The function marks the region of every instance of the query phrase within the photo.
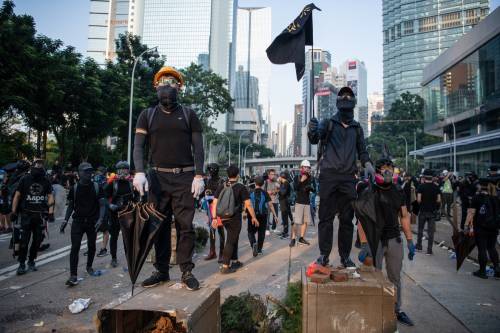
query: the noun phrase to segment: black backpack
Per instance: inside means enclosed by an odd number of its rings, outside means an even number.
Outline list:
[[[491,196],[485,195],[483,201],[479,208],[476,212],[475,217],[474,224],[476,228],[492,231],[498,230],[500,226],[499,221],[499,210],[498,203],[497,199]]]

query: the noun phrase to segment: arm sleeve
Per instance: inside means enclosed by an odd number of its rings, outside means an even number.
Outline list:
[[[359,159],[361,162],[362,166],[364,166],[366,162],[371,162],[369,155],[366,149],[366,145],[364,135],[364,133],[362,128],[359,124],[359,136],[357,139],[357,151]]]
[[[325,138],[329,120],[324,120],[322,121],[321,121],[318,127],[318,130],[313,132],[309,131],[307,133],[309,140],[311,144],[318,144],[319,140]]]
[[[144,172],[144,147],[146,139],[148,126],[147,115],[147,108],[139,116],[136,126],[136,130],[134,140],[133,155],[133,159],[136,172]]]
[[[191,120],[190,120],[192,136],[192,143],[194,156],[195,166],[195,175],[202,175],[204,166],[204,153],[202,131],[202,127],[200,122],[195,112],[191,109]]]

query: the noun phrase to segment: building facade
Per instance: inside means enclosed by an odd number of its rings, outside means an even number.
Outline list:
[[[468,171],[474,171],[480,175],[485,175],[487,168],[492,164],[500,164],[500,7],[489,15],[466,35],[459,40],[424,69],[422,87],[422,95],[424,99],[424,112],[425,118],[424,129],[427,133],[444,137],[444,142],[426,147],[411,153],[423,156],[426,168],[441,169],[456,170],[461,175]]]
[[[339,66],[339,72],[345,80],[345,85],[351,88],[356,96],[357,102],[354,111],[354,119],[359,122],[363,129],[364,133],[368,133],[368,109],[367,86],[367,71],[364,62],[357,59],[348,59]]]
[[[301,104],[295,104],[294,108],[294,112],[293,135],[292,139],[293,147],[293,156],[302,156],[301,152],[302,134],[302,125],[303,109],[303,105]]]
[[[423,69],[458,40],[483,18],[489,13],[489,0],[475,0],[461,1],[439,0],[383,0],[383,71],[384,93],[384,107],[387,112],[395,100],[404,92],[408,91],[420,95]]]
[[[374,92],[370,94],[368,94],[368,133],[364,134],[367,136],[371,135],[373,126],[372,121],[374,119],[378,118],[382,118],[384,115],[384,109],[383,94],[379,92]]]
[[[238,70],[235,76],[235,82],[233,98],[234,98],[234,108],[253,108],[258,109],[260,104],[259,103],[259,81],[257,77],[251,76],[248,71],[243,71],[243,67],[239,66]]]

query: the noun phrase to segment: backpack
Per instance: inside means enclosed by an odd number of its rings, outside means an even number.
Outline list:
[[[261,190],[260,193],[258,200],[256,200],[256,196],[254,191],[250,193],[250,199],[256,215],[267,215],[266,197],[265,196],[264,191]]]
[[[117,196],[118,188],[118,182],[119,181],[115,180],[113,182],[113,187],[112,198],[114,198]],[[129,185],[130,192],[127,194],[122,195],[122,197],[126,196],[133,195],[134,190],[133,185],[130,181],[127,181],[127,182]]]
[[[73,192],[74,190],[73,197],[73,203],[76,203],[76,195],[78,183],[77,181],[73,186]],[[96,195],[96,198],[99,194],[99,184],[95,182],[93,182],[94,187]]]
[[[233,189],[233,185],[229,183],[224,184],[224,187],[218,197],[216,209],[216,215],[224,220],[229,219],[235,215],[236,211],[236,205],[234,193]]]
[[[499,220],[498,216],[499,212],[498,209],[497,202],[494,201],[497,199],[490,196],[486,196],[483,202],[476,213],[475,223],[475,227],[477,228],[494,231],[499,228]]]

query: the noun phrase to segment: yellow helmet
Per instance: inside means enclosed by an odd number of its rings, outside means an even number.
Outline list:
[[[174,68],[170,66],[167,66],[163,67],[156,73],[154,77],[153,84],[156,88],[161,77],[166,76],[171,76],[178,80],[181,87],[184,85],[184,81],[181,73]]]

